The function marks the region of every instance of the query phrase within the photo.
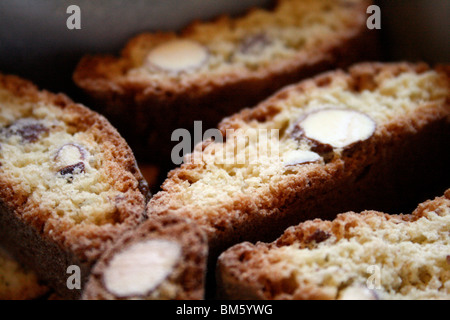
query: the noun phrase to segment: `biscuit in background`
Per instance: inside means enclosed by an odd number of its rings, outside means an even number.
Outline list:
[[[366,25],[367,16],[366,11],[372,0],[280,0],[272,11],[256,7],[242,17],[234,18],[223,16],[211,22],[194,22],[180,33],[170,32],[143,33],[130,40],[123,50],[121,57],[107,56],[85,56],[80,62],[73,75],[75,83],[94,100],[101,113],[106,115],[125,137],[139,159],[162,164],[170,161],[171,151],[176,144],[171,139],[171,133],[180,127],[194,133],[194,121],[202,121],[203,130],[214,128],[220,120],[246,107],[250,107],[287,85],[330,69],[347,66],[358,61],[379,60],[377,30],[369,30]]]
[[[206,236],[202,230],[192,222],[175,217],[151,217],[135,230],[131,231],[123,237],[107,251],[94,268],[83,294],[83,299],[88,300],[202,300],[205,296],[205,287],[206,267],[208,251]]]
[[[67,285],[69,268],[78,267],[81,285],[86,280],[93,265],[111,243],[126,231],[135,227],[146,219],[144,211],[150,193],[147,184],[139,170],[132,151],[114,127],[102,116],[60,94],[55,94],[39,89],[30,82],[15,76],[0,75],[0,163],[0,200],[2,204],[0,218],[0,233],[3,245],[20,262],[34,270],[39,277],[64,298],[79,298],[81,290],[71,290]]]

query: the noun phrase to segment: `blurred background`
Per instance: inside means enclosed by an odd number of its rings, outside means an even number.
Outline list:
[[[211,19],[224,13],[234,16],[241,14],[253,6],[271,7],[274,0],[241,0],[237,1],[221,0],[82,0],[0,0],[0,72],[15,74],[32,80],[42,88],[66,93],[76,100],[80,96],[71,79],[72,73],[77,63],[83,54],[108,53],[118,54],[129,38],[138,33],[145,31],[168,30],[178,30],[196,19]],[[432,63],[449,62],[450,52],[450,0],[379,0],[375,3],[380,6],[382,15],[381,31],[384,54],[383,60],[421,60]],[[78,5],[81,10],[81,30],[69,30],[66,26],[66,21],[70,15],[66,12],[68,5]]]
[[[71,82],[71,77],[77,63],[84,54],[107,53],[118,54],[129,38],[141,32],[163,30],[179,30],[195,19],[212,19],[224,13],[235,15],[244,14],[249,7],[258,6],[269,7],[273,1],[269,0],[241,0],[237,1],[217,0],[94,0],[0,0],[0,72],[16,74],[28,78],[44,88],[54,91],[63,91],[76,100],[79,93]],[[70,15],[66,12],[69,5],[78,5],[81,10],[81,30],[69,30],[65,24]]]

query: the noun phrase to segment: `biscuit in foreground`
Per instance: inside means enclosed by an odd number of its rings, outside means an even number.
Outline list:
[[[219,259],[217,273],[220,295],[229,299],[339,299],[350,300],[407,299],[450,299],[450,242],[448,233],[450,229],[450,190],[446,191],[445,196],[423,203],[410,215],[389,215],[372,211],[368,211],[358,214],[351,212],[340,215],[333,221],[309,221],[288,229],[279,239],[272,243],[244,243],[236,245],[222,254]]]
[[[202,230],[192,223],[182,219],[169,217],[151,218],[144,223],[136,230],[128,233],[102,257],[93,270],[91,277],[84,291],[83,299],[92,300],[203,300],[205,293],[205,281],[207,254],[207,239]]]
[[[20,262],[36,272],[37,276],[64,298],[78,298],[81,290],[68,288],[69,268],[78,267],[81,285],[86,280],[93,264],[113,241],[124,232],[136,226],[145,219],[145,207],[148,195],[148,187],[137,166],[133,153],[125,141],[105,118],[83,106],[75,103],[65,96],[38,90],[33,84],[17,77],[0,75],[0,235],[2,243]]]
[[[148,204],[148,215],[174,215],[193,219],[207,231],[210,247],[210,256],[214,256],[234,244],[245,241],[273,241],[288,227],[314,218],[334,219],[339,212],[371,210],[398,213],[401,209],[423,197],[424,189],[436,188],[442,190],[440,185],[448,182],[450,155],[447,151],[450,138],[450,85],[448,67],[431,68],[425,64],[395,63],[366,63],[355,65],[346,72],[340,70],[327,73],[286,88],[252,109],[247,109],[223,121],[219,126],[220,135],[199,144],[183,165],[171,172],[161,189]]]

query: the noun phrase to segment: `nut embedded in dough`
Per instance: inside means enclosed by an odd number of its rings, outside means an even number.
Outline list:
[[[40,136],[44,133],[47,133],[49,130],[44,124],[37,120],[25,118],[26,119],[20,119],[13,124],[7,129],[1,131],[5,132],[7,137],[14,135],[19,135],[24,143],[33,143],[39,140]]]
[[[154,290],[171,274],[181,256],[182,252],[180,245],[172,241],[156,239],[146,241],[134,244],[124,250],[113,257],[108,266],[104,274],[103,280],[106,289],[113,294],[119,297],[142,297]]]
[[[244,38],[240,46],[240,50],[239,50],[242,54],[255,55],[259,54],[260,53],[269,45],[270,45],[271,41],[268,36],[264,33],[257,33],[259,34],[255,34],[245,37],[247,38]]]
[[[56,169],[63,175],[72,174],[76,172],[84,172],[85,168],[84,159],[85,161],[88,155],[88,151],[82,146],[78,144],[74,143],[69,143],[62,146],[56,153],[54,160],[56,164]]]
[[[320,160],[321,159],[320,155],[314,152],[301,150],[294,150],[287,153],[283,156],[283,162],[285,166],[294,166],[300,164],[304,164],[316,162]]]
[[[342,109],[326,109],[308,114],[298,125],[304,136],[319,144],[328,145],[334,148],[345,148],[357,142],[364,141],[370,138],[374,133],[376,129],[376,124],[374,120],[364,113],[352,110]]]
[[[150,65],[157,68],[157,69],[172,72],[181,72],[200,68],[208,60],[209,54],[208,50],[202,45],[197,42],[190,40],[175,40],[161,44],[153,49],[148,55],[147,60]]]
[[[339,300],[379,300],[378,296],[375,291],[362,286],[360,287],[350,287],[343,290],[340,295]]]

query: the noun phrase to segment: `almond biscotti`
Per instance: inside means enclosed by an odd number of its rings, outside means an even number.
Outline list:
[[[444,196],[421,204],[412,215],[391,215],[370,211],[359,214],[351,213],[341,214],[335,221],[309,221],[288,229],[278,240],[269,244],[259,243],[255,245],[248,243],[238,244],[222,254],[219,259],[217,273],[221,296],[232,299],[361,299],[365,300],[386,299],[450,299],[450,188]]]
[[[139,158],[165,163],[170,160],[170,152],[176,143],[171,140],[172,131],[179,128],[193,129],[194,121],[201,120],[204,129],[215,127],[222,118],[259,102],[283,86],[332,68],[344,66],[359,60],[373,60],[376,56],[376,34],[366,27],[368,0],[279,0],[273,10],[255,9],[240,18],[223,17],[213,22],[196,22],[180,33],[147,33],[136,36],[125,47],[120,58],[109,56],[87,56],[79,64],[74,74],[75,83],[96,100],[99,108],[125,136]]]
[[[113,241],[127,230],[136,226],[144,220],[148,187],[137,166],[131,149],[105,118],[83,106],[74,103],[64,96],[37,90],[31,83],[13,76],[0,76],[0,240],[20,262],[34,270],[40,279],[46,282],[64,297],[78,297],[81,290],[70,290],[67,285],[68,280],[77,266],[80,272],[81,284],[86,280],[93,264]]]
[[[153,165],[145,163],[138,163],[138,166],[143,176],[147,182],[151,195],[159,191],[160,184],[162,179],[166,177],[163,176],[163,171],[160,167]]]
[[[156,217],[148,220],[136,229],[124,236],[102,257],[93,270],[92,274],[83,294],[83,299],[90,300],[122,300],[126,299],[169,300],[199,300],[204,299],[205,291],[205,280],[207,256],[207,240],[203,231],[191,222],[175,217]]]
[[[31,300],[40,298],[49,293],[49,288],[39,281],[35,273],[17,262],[10,254],[0,247],[0,300]]]
[[[370,63],[356,65],[347,72],[341,71],[330,72],[286,88],[254,108],[245,110],[223,121],[219,126],[220,134],[198,145],[182,166],[172,171],[159,192],[149,201],[148,215],[173,214],[195,220],[206,230],[210,241],[210,255],[218,254],[230,245],[244,241],[271,241],[280,235],[287,227],[309,219],[320,218],[332,219],[341,212],[371,210],[396,213],[424,196],[424,191],[439,187],[440,183],[448,184],[449,168],[448,142],[450,138],[449,76],[447,67],[432,69],[424,64],[395,63],[391,64]]]

